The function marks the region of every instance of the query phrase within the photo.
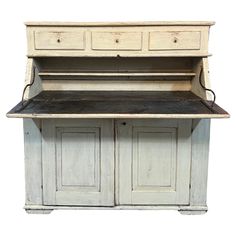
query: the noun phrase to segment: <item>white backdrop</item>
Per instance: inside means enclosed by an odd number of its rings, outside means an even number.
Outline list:
[[[235,217],[236,205],[236,161],[235,114],[236,108],[234,104],[236,97],[235,57],[236,49],[236,14],[233,0],[215,1],[199,0],[195,1],[185,0],[171,1],[147,0],[143,1],[119,0],[104,0],[94,1],[68,0],[64,1],[54,0],[41,0],[37,1],[29,0],[1,0],[0,5],[1,30],[0,35],[0,78],[1,88],[0,97],[0,183],[1,188],[0,197],[1,208],[0,235],[98,235],[172,235],[176,234],[187,235],[207,235],[211,234],[236,235]],[[26,61],[26,38],[24,21],[54,21],[113,21],[178,20],[211,20],[216,21],[216,25],[211,28],[210,39],[210,52],[214,54],[210,59],[210,74],[211,84],[217,96],[217,103],[231,113],[232,118],[212,121],[209,171],[208,192],[208,204],[209,210],[207,214],[200,216],[182,216],[176,211],[55,211],[49,215],[28,215],[22,208],[24,204],[24,176],[22,119],[7,119],[5,113],[13,106],[20,101],[23,87]]]

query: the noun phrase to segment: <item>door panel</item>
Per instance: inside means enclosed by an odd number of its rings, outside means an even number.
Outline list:
[[[176,129],[174,128],[141,127],[133,127],[133,138],[132,147],[133,151],[132,162],[132,171],[133,175],[132,188],[133,191],[148,191],[173,190],[175,189],[176,173]]]
[[[43,179],[44,205],[114,205],[114,169],[113,130],[112,120],[43,120]]]
[[[188,204],[189,200],[189,187],[190,169],[191,147],[191,120],[130,120],[117,122],[117,134],[118,142],[117,147],[118,159],[119,199],[119,204],[132,204],[137,205],[154,204]]]
[[[56,148],[57,184],[57,190],[66,190],[89,191],[87,190],[100,191],[100,169],[101,161],[99,140],[99,136],[100,132],[99,128],[70,128],[66,127],[62,128],[56,128]]]

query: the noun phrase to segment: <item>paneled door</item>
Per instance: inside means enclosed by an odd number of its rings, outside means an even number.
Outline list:
[[[114,142],[113,121],[103,119],[91,120],[61,119],[46,119],[42,121],[42,150],[43,184],[43,197],[44,205],[79,205],[110,206],[114,205]]]
[[[118,170],[117,174],[118,196],[118,200],[117,204],[130,205],[136,205],[185,204],[189,204],[190,159],[191,161],[191,120],[188,119],[184,120],[175,119],[171,120],[140,120],[117,120],[117,164]]]

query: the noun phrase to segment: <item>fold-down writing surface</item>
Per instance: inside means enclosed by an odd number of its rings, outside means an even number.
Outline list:
[[[89,118],[87,117],[101,118],[151,118],[221,118],[229,116],[227,112],[215,104],[212,107],[212,103],[208,101],[203,101],[202,99],[190,92],[119,92],[121,91],[113,92],[92,92],[68,91],[64,92],[56,91],[44,91],[23,105],[20,103],[9,112],[7,117],[50,118]]]

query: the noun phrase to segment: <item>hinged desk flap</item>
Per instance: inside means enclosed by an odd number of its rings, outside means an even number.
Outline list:
[[[168,92],[158,91],[154,92],[146,91],[137,92],[113,91],[44,91],[24,104],[20,103],[7,114],[8,117],[29,118],[222,118],[229,117],[229,114],[217,105],[215,103],[212,107],[212,101],[205,101],[191,92],[188,91],[184,92]]]

